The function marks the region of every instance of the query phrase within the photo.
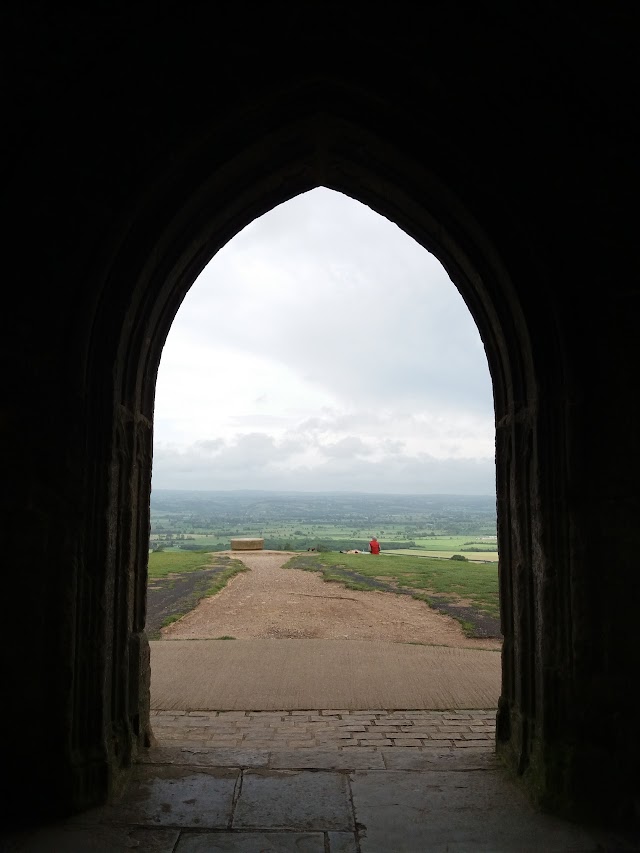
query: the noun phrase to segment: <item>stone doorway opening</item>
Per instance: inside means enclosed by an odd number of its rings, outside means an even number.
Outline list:
[[[168,337],[159,373],[155,418],[154,486],[197,490],[186,496],[193,528],[168,529],[166,513],[152,525],[152,546],[177,554],[191,554],[196,545],[228,549],[230,542],[210,537],[216,524],[196,508],[209,487],[287,489],[333,493],[349,484],[349,492],[408,493],[428,482],[431,494],[476,490],[483,463],[489,471],[483,482],[487,494],[495,489],[493,405],[482,346],[471,316],[439,262],[391,223],[345,196],[321,188],[302,195],[255,221],[212,260],[186,299]],[[246,640],[350,640],[410,643],[412,659],[427,650],[457,648],[461,657],[478,649],[500,650],[500,640],[465,634],[455,619],[416,600],[388,592],[378,596],[321,583],[318,574],[291,570],[281,591],[277,570],[254,558],[253,572],[235,578],[216,608],[208,601],[162,630],[162,639],[191,641],[184,648],[195,653],[196,641],[233,638],[244,643],[218,647],[227,665],[254,683],[254,696],[245,690],[246,703],[218,695],[181,702],[175,694],[177,679],[165,679],[164,709],[152,686],[152,709],[265,711],[376,708],[414,710],[496,709],[499,690],[499,658],[491,654],[490,682],[479,689],[466,672],[467,693],[458,684],[453,694],[425,674],[426,693],[402,690],[397,660],[389,661],[390,672],[377,674],[369,653],[359,701],[353,676],[359,669],[349,653],[341,663],[350,687],[341,693],[332,682],[315,683],[305,704],[293,683],[291,699],[273,686],[286,663],[281,661],[266,680],[273,687],[273,698],[266,698],[256,684],[270,661],[247,649],[249,665],[235,659]],[[287,526],[228,528],[227,535],[253,534],[312,545],[322,541],[327,551],[354,546],[348,539],[328,548],[326,529],[317,519]],[[387,516],[384,548],[402,545],[410,518],[401,523]],[[178,435],[180,428],[194,443],[167,451],[167,437]],[[461,460],[482,445],[485,458],[460,472]],[[345,518],[341,535],[370,537],[367,520],[360,532]],[[463,446],[454,458],[441,456],[453,433]],[[250,420],[250,430],[230,434],[228,421],[240,422]],[[297,372],[263,366],[296,359]],[[159,667],[168,667],[169,651],[157,649],[152,641]],[[293,460],[304,459],[301,470],[281,454],[288,443]],[[241,446],[250,460],[245,470],[237,465]],[[278,407],[264,412],[266,398],[278,395]],[[215,362],[227,365],[221,380],[215,380]],[[191,471],[177,478],[174,458]],[[229,481],[225,464],[233,454],[233,479]],[[440,508],[421,532],[433,531]],[[245,350],[261,360],[244,366]],[[261,580],[255,594],[249,589],[258,572]],[[206,396],[215,401],[217,420],[209,409]],[[322,664],[310,660],[307,669],[322,670]],[[184,674],[188,670],[183,659],[175,668]],[[175,525],[179,495],[172,502]],[[392,609],[381,613],[378,599]],[[153,607],[153,589],[149,590],[148,609]],[[259,437],[264,455],[255,455]],[[262,247],[276,245],[275,256]],[[305,385],[304,374],[317,377]],[[496,576],[496,563],[486,568]],[[238,615],[225,619],[225,609]],[[228,687],[236,695],[237,680]]]
[[[324,779],[327,785],[350,791],[354,771],[396,774],[395,783],[412,771],[470,773],[467,781],[478,789],[495,764],[495,719],[500,680],[499,649],[474,649],[462,632],[452,648],[439,633],[422,637],[424,643],[399,643],[376,639],[300,637],[300,620],[287,619],[286,610],[265,619],[264,634],[256,636],[255,623],[261,619],[260,606],[247,617],[250,638],[244,636],[238,620],[228,624],[219,610],[235,609],[235,584],[248,586],[243,601],[251,599],[248,575],[238,575],[220,596],[217,611],[204,607],[168,626],[162,640],[151,641],[151,727],[155,744],[145,760],[148,773],[173,773],[177,779],[210,774],[216,768],[241,773],[247,784],[283,785],[294,779],[306,808],[311,806],[303,790],[311,778]],[[325,839],[325,849],[358,850],[366,834],[356,817],[341,818],[338,811],[310,826],[317,831],[339,821]],[[281,565],[291,555],[267,550],[229,555],[243,559],[255,577],[287,572]],[[315,602],[326,583],[294,569],[288,571],[287,595],[294,598],[293,577],[316,581],[318,587],[298,593]],[[369,593],[331,588],[331,598],[361,606]],[[302,828],[298,819],[289,814],[287,828],[291,838]],[[432,632],[439,618],[453,630],[454,620],[433,613]],[[412,605],[429,611],[422,602],[404,600],[400,606]],[[270,822],[281,819],[265,804]],[[233,642],[219,639],[219,634],[234,635]],[[305,628],[312,615],[305,610]],[[266,535],[264,530],[254,530],[254,535]],[[306,420],[318,413],[305,412]],[[258,821],[257,812],[247,818]]]
[[[468,15],[451,3],[383,20],[371,15],[319,16],[312,27],[285,7],[248,17],[242,7],[221,19],[218,7],[161,14],[62,14],[44,22],[27,10],[12,18],[15,28],[8,169],[3,191],[14,261],[11,320],[2,339],[7,386],[2,405],[7,563],[21,567],[25,540],[30,544],[30,570],[6,572],[10,600],[31,602],[29,631],[19,607],[8,608],[7,684],[16,685],[4,710],[30,737],[10,739],[5,758],[14,783],[7,810],[57,815],[105,801],[144,749],[149,735],[149,650],[144,629],[154,386],[164,337],[187,290],[212,256],[255,217],[316,186],[335,188],[388,217],[441,259],[468,303],[486,345],[496,397],[496,458],[504,646],[497,743],[499,752],[537,800],[554,809],[615,818],[637,815],[638,742],[628,674],[638,670],[638,645],[628,640],[637,598],[633,532],[638,518],[635,371],[637,289],[633,275],[637,242],[627,203],[637,170],[635,115],[632,110],[635,56],[625,15]]]
[[[100,757],[71,771],[80,804],[104,797],[104,780],[115,783],[151,740],[149,697],[149,645],[144,631],[145,619],[154,388],[163,345],[183,297],[209,260],[231,237],[265,211],[312,188],[323,186],[343,192],[389,218],[441,261],[464,298],[480,332],[486,351],[493,384],[497,429],[496,441],[498,528],[502,565],[501,594],[505,641],[502,658],[502,690],[498,718],[498,743],[507,760],[525,770],[541,728],[533,728],[526,722],[539,712],[531,686],[542,670],[535,641],[535,595],[531,585],[532,521],[550,504],[533,499],[541,492],[534,439],[540,415],[536,391],[539,381],[530,346],[529,328],[508,274],[488,236],[450,190],[409,156],[385,145],[356,124],[315,112],[295,124],[285,123],[266,137],[235,151],[224,168],[211,164],[208,144],[190,154],[191,181],[177,180],[156,188],[159,197],[144,203],[113,248],[87,345],[87,373],[101,393],[87,396],[85,420],[96,428],[86,431],[86,454],[96,462],[87,471],[87,493],[95,497],[87,508],[86,529],[92,531],[85,549],[96,577],[103,579],[107,593],[98,615],[80,607],[74,629],[79,671],[104,675],[76,679],[72,686],[74,708],[98,708],[91,727],[78,722],[83,715],[74,716],[74,754],[88,756],[95,738]],[[547,460],[564,447],[560,429],[546,446]],[[536,542],[536,560],[546,561],[548,542]],[[94,761],[102,762],[103,776],[95,770]],[[546,651],[557,657],[558,644]]]

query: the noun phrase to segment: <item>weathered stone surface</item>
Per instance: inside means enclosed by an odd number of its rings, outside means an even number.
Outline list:
[[[142,763],[151,764],[165,764],[187,766],[218,767],[236,767],[243,768],[268,766],[270,754],[268,750],[263,750],[244,748],[229,748],[218,746],[209,748],[196,746],[191,748],[180,745],[175,747],[165,746],[155,748],[143,756]]]
[[[182,838],[174,853],[325,853],[324,838],[323,833],[234,832],[232,833],[200,834],[191,834]],[[351,853],[350,849],[338,844],[334,853]],[[335,850],[331,847],[331,853]]]
[[[328,834],[330,849],[330,853],[358,853],[358,849],[355,835],[351,833],[337,832],[329,832]]]
[[[243,551],[262,550],[264,546],[264,538],[232,538],[230,543],[231,551]]]
[[[353,819],[348,796],[348,780],[345,774],[321,771],[266,771],[256,770],[244,772],[241,795],[234,814],[233,828],[288,828],[294,830],[354,830]]]
[[[420,772],[410,773],[373,771],[352,774],[351,781],[356,821],[364,827],[361,842],[362,853],[381,853],[385,851],[422,851],[472,853],[568,853],[578,850],[585,853],[598,853],[600,841],[593,834],[566,821],[536,813],[526,801],[521,791],[498,775],[484,772]]]
[[[204,828],[226,828],[231,820],[234,791],[240,774],[239,770],[209,769],[200,769],[166,766],[147,766],[137,769],[135,780],[130,785],[119,803],[106,811],[106,818],[112,822],[129,823],[143,825],[159,825]]]
[[[413,749],[396,747],[398,748],[384,748],[381,752],[386,768],[390,770],[449,770],[458,771],[485,770],[497,767],[497,762],[493,749],[460,750],[456,752],[455,748],[441,749]]]
[[[179,835],[179,831],[175,829],[149,829],[134,827],[105,826],[100,824],[93,826],[72,826],[49,827],[33,832],[16,834],[11,838],[5,839],[2,849],[4,853],[130,853],[133,849],[146,853],[174,853]]]
[[[286,749],[273,750],[269,763],[270,768],[311,768],[333,770],[368,769],[380,769],[384,768],[383,758],[380,752],[358,747],[344,751],[333,750],[329,751],[307,748],[294,750]]]

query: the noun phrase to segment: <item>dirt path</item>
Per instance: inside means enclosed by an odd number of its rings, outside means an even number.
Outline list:
[[[161,630],[163,639],[213,639],[227,636],[242,639],[296,638],[378,640],[405,643],[420,643],[483,649],[500,649],[502,641],[494,639],[468,639],[455,619],[432,610],[424,603],[407,597],[384,592],[365,592],[346,589],[339,584],[324,582],[318,574],[294,569],[283,570],[282,566],[293,555],[285,552],[262,551],[243,554],[235,551],[232,556],[240,559],[251,571],[238,575],[217,595],[202,600],[197,607],[181,619]]]

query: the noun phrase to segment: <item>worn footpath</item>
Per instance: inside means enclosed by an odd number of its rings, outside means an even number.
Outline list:
[[[227,636],[239,639],[296,639],[381,640],[399,643],[422,643],[447,646],[499,650],[502,640],[493,638],[471,639],[466,636],[456,619],[433,610],[423,602],[389,592],[374,592],[347,589],[340,584],[326,582],[315,572],[281,568],[293,554],[283,552],[260,551],[234,554],[251,570],[233,578],[221,592],[200,602],[197,607],[178,621],[162,629],[162,639],[214,639]],[[362,559],[372,559],[367,554]]]

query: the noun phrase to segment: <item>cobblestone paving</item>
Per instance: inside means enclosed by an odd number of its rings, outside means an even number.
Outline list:
[[[215,850],[236,853],[303,851],[310,853],[413,853],[448,850],[511,853],[558,853],[639,850],[615,838],[598,839],[585,829],[535,811],[519,787],[500,770],[493,743],[495,711],[333,710],[268,712],[236,711],[211,712],[155,711],[152,717],[157,744],[140,756],[126,789],[112,802],[92,812],[9,838],[5,849],[23,853],[141,850],[158,853],[202,853]]]
[[[396,747],[424,751],[435,747],[456,749],[481,748],[494,749],[496,710],[440,711],[367,709],[354,711],[336,709],[299,711],[151,711],[152,728],[159,746],[228,747],[277,750],[330,749],[345,751],[362,748],[373,749]]]

